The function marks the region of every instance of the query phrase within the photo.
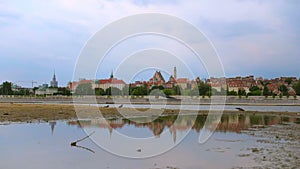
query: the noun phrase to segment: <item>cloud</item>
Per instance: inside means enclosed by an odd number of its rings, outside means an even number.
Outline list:
[[[84,45],[91,36],[106,25],[123,17],[146,12],[158,12],[176,16],[186,20],[205,33],[215,46],[224,64],[226,74],[229,75],[257,73],[265,76],[272,77],[282,74],[295,74],[296,70],[292,65],[300,64],[297,58],[300,54],[298,50],[300,26],[298,20],[300,16],[298,10],[300,6],[299,1],[288,1],[280,0],[276,1],[244,0],[213,1],[205,0],[200,1],[196,0],[186,1],[182,0],[170,1],[161,1],[145,0],[141,1],[129,0],[112,1],[108,0],[89,0],[85,1],[75,0],[65,0],[41,1],[37,0],[23,1],[0,1],[0,59],[7,59],[12,65],[17,64],[16,60],[28,60],[34,65],[46,65],[50,63],[56,65],[48,65],[45,72],[52,72],[53,67],[59,67],[63,77],[70,77],[76,59]],[[0,69],[5,74],[12,74],[10,70]],[[24,71],[25,67],[20,67],[18,71]],[[40,81],[49,81],[45,78],[41,77]],[[278,67],[274,73],[273,64]],[[289,62],[283,62],[282,57]],[[31,65],[30,69],[37,70]],[[238,61],[238,65],[231,65]],[[110,70],[103,74],[110,74]],[[65,79],[64,83],[71,79]],[[192,66],[196,69],[197,65]]]

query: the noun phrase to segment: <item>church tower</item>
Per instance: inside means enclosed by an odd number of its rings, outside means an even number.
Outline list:
[[[177,71],[175,66],[174,69],[174,74],[173,74],[175,81],[177,78]]]
[[[110,79],[113,79],[114,78],[113,73],[113,72],[112,70],[110,77]]]

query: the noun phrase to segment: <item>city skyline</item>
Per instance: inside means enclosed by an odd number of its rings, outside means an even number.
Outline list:
[[[102,78],[98,77],[90,79],[88,78],[83,77],[79,79],[73,79],[75,80],[69,79],[66,84],[61,84],[56,72],[52,72],[52,76],[45,82],[38,82],[33,80],[23,81],[18,81],[2,80],[0,79],[1,84],[6,81],[8,82],[12,82],[13,84],[18,85],[22,87],[27,87],[29,88],[42,86],[46,84],[49,86],[58,87],[63,87],[68,86],[69,83],[84,80],[96,80],[107,79],[111,78],[112,72],[105,77]],[[256,76],[252,74],[246,75],[245,76],[239,75],[234,76],[216,77],[203,77],[197,76],[194,78],[190,78],[183,76],[178,76],[178,72],[176,70],[176,72],[178,79],[183,79],[194,80],[199,77],[202,81],[209,80],[212,78],[229,78],[248,77],[252,76],[256,79],[273,80],[271,79],[282,78],[287,78],[291,77],[296,78],[300,80],[300,76],[278,76],[270,77]],[[152,78],[156,71],[161,71],[158,69],[153,71],[149,71],[149,73],[147,76],[143,76],[142,79],[139,75],[140,78],[135,78],[128,82],[124,81],[127,84],[135,83],[137,81],[142,81],[140,82],[148,81]],[[164,79],[168,80],[172,75],[173,78],[174,74],[168,74],[164,72],[161,72],[162,75]],[[117,77],[113,74],[114,78],[122,80],[124,79]],[[55,85],[52,85],[53,81],[55,81]]]
[[[93,34],[108,24],[125,16],[147,12],[153,12],[164,13],[178,17],[187,21],[194,25],[205,34],[215,47],[223,64],[226,77],[245,76],[252,75],[259,77],[271,78],[285,76],[295,76],[299,78],[298,66],[300,63],[298,46],[300,39],[298,18],[300,13],[296,11],[300,5],[298,1],[286,1],[280,0],[272,2],[262,1],[243,1],[231,0],[226,2],[206,1],[172,1],[156,2],[144,0],[140,1],[91,1],[87,2],[73,1],[60,1],[44,2],[32,0],[28,2],[18,1],[4,1],[0,3],[0,37],[1,35],[0,48],[1,54],[0,81],[35,81],[40,84],[48,83],[52,76],[54,66],[60,86],[65,86],[72,78],[76,60],[85,44]],[[121,52],[114,55],[122,55],[126,52],[125,47],[131,46],[135,49],[148,48],[153,45],[166,46],[172,43],[162,38],[156,43],[157,37],[148,37],[136,40],[140,43],[130,41],[124,48],[120,47]],[[114,59],[106,60],[107,66],[101,67],[101,71],[96,78],[105,78],[109,76],[111,71],[124,56],[116,57],[107,56]],[[197,65],[190,62],[189,66],[197,76],[208,78],[207,73]],[[148,79],[150,74],[140,78]],[[187,60],[188,56],[182,55],[183,59]],[[185,77],[184,73],[177,76]],[[30,82],[24,85],[31,86]]]

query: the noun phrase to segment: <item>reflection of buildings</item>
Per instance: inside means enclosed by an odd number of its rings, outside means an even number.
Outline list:
[[[53,136],[54,130],[56,123],[54,120],[53,122],[49,122],[49,124],[51,127],[51,132]]]
[[[207,116],[198,116],[194,123],[192,116],[181,116],[177,120],[175,116],[171,116],[167,118],[160,118],[152,122],[146,123],[139,123],[132,121],[120,119],[110,120],[104,120],[106,119],[98,120],[94,120],[72,121],[68,122],[69,125],[77,125],[81,127],[95,127],[108,129],[111,134],[112,129],[122,128],[127,125],[131,125],[137,128],[147,128],[151,130],[154,136],[160,137],[158,136],[163,132],[165,128],[168,128],[173,137],[174,142],[176,142],[177,131],[186,131],[191,128],[197,132],[200,132],[204,125]],[[223,132],[234,132],[239,133],[243,130],[247,130],[249,128],[253,125],[271,125],[280,123],[282,120],[291,122],[296,121],[296,118],[290,118],[285,116],[283,120],[281,116],[265,116],[261,115],[237,114],[233,114],[229,115],[223,115],[220,122],[219,124],[218,122],[216,131]],[[175,120],[176,120],[176,124],[174,124]]]

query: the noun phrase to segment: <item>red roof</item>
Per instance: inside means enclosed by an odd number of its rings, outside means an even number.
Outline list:
[[[111,79],[101,79],[99,80],[100,84],[108,84],[106,83],[111,84],[127,84],[122,80],[115,79],[109,78]]]
[[[177,81],[177,83],[188,83],[190,81],[186,78],[178,78]]]

